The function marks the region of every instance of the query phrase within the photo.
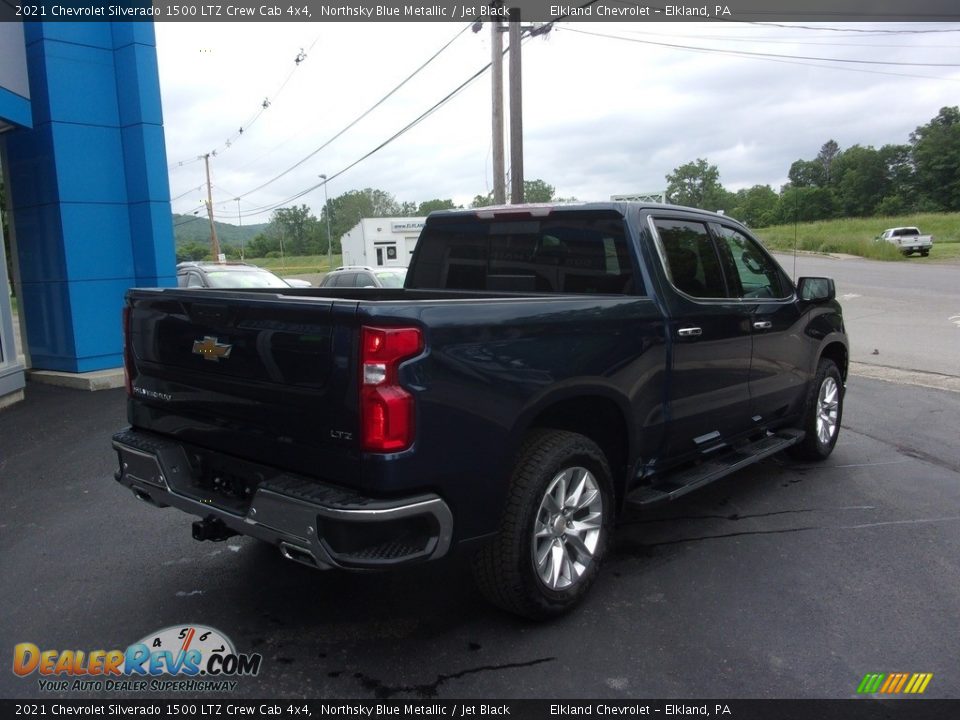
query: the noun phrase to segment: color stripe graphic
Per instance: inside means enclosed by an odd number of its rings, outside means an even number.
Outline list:
[[[873,694],[877,693],[886,694],[923,694],[933,677],[933,673],[867,673],[863,678],[857,689],[857,694]]]

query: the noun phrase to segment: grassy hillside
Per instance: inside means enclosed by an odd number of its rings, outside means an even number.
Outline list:
[[[960,213],[926,213],[898,217],[856,218],[812,222],[755,229],[755,234],[771,249],[788,251],[793,249],[795,238],[797,249],[817,252],[830,252],[845,253],[883,260],[905,260],[891,243],[875,242],[874,238],[887,228],[901,226],[916,226],[925,234],[933,234],[935,244],[928,259],[915,255],[908,259],[927,262],[939,260],[960,260]]]
[[[209,221],[205,215],[182,215],[174,213],[173,218],[175,240],[177,247],[188,242],[209,243],[210,239]],[[267,228],[269,224],[256,224],[240,226],[214,221],[218,238],[221,244],[239,247],[242,239],[245,244]]]

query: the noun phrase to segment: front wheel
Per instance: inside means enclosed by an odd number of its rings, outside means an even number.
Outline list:
[[[612,527],[613,499],[611,476],[606,458],[594,442],[579,434],[559,430],[539,429],[532,432],[522,447],[510,481],[507,502],[496,537],[478,553],[473,567],[478,586],[488,599],[505,610],[535,619],[557,616],[569,610],[583,598],[594,581],[605,553]]]
[[[790,448],[791,454],[800,459],[809,460],[824,460],[830,455],[837,441],[842,416],[844,389],[841,376],[836,364],[831,359],[823,358],[820,362],[814,379],[808,391],[803,419],[804,440]]]

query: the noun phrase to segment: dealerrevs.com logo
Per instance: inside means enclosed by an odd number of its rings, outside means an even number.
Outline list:
[[[257,653],[247,654],[237,653],[231,640],[216,629],[200,625],[172,626],[151,634],[122,650],[43,650],[36,644],[25,642],[14,646],[13,672],[22,678],[38,674],[39,690],[55,692],[70,691],[181,691],[186,692],[234,690],[239,682],[234,678],[257,676],[263,657]]]

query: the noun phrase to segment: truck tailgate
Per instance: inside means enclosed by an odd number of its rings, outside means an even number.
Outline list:
[[[195,446],[262,461],[268,458],[278,467],[325,478],[343,484],[357,483],[357,438],[356,301],[251,292],[199,290],[133,290],[128,295],[129,368],[132,397],[129,420],[136,427],[163,433]]]

